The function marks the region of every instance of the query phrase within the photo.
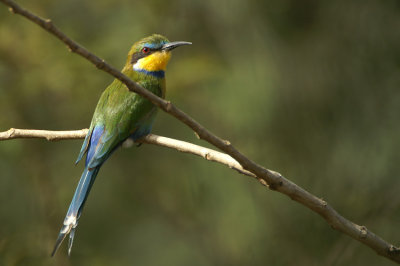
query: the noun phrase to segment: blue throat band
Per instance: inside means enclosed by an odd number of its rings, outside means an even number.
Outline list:
[[[138,69],[140,70],[135,70],[135,71],[149,75],[151,75],[158,78],[164,78],[165,76],[165,72],[163,70],[157,71],[149,71],[142,69]]]

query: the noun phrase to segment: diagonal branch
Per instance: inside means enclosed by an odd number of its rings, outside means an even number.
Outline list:
[[[98,68],[110,74],[122,82],[132,91],[148,99],[154,104],[179,120],[195,131],[198,136],[228,154],[238,162],[245,170],[249,171],[255,175],[261,183],[267,183],[270,189],[278,191],[286,195],[320,215],[335,229],[344,233],[368,246],[374,250],[379,254],[399,263],[400,263],[400,249],[392,245],[373,233],[365,227],[353,223],[342,216],[334,209],[325,202],[297,185],[276,172],[271,171],[257,164],[240,152],[228,141],[220,138],[212,133],[181,110],[176,107],[170,102],[160,98],[138,85],[109,64],[69,38],[62,32],[48,19],[41,18],[25,9],[22,8],[12,0],[0,0],[1,2],[10,7],[10,11],[16,14],[20,14],[38,25],[59,39],[68,46],[69,50],[80,55],[90,61]]]

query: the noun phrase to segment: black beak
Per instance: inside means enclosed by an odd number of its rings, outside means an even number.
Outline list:
[[[186,45],[190,45],[192,44],[191,42],[181,41],[177,41],[175,42],[171,42],[167,43],[162,46],[161,50],[169,51],[174,49],[180,46]]]

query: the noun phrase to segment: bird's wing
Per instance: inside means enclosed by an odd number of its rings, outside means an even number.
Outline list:
[[[90,169],[100,165],[105,162],[105,161],[111,154],[119,145],[122,140],[120,140],[116,129],[106,129],[104,125],[96,125],[93,130],[90,140],[90,144],[88,145],[86,161],[85,165]]]
[[[86,152],[87,152],[91,137],[93,130],[92,126],[91,126],[85,138],[81,148],[80,152],[76,161],[75,164],[78,164],[81,160]]]
[[[92,132],[90,139],[90,144],[88,145],[87,152],[86,164],[89,169],[94,168],[104,163],[111,154],[128,138],[134,139],[134,141],[150,133],[154,119],[156,111],[156,106],[152,110],[145,115],[132,126],[128,132],[123,130],[118,126],[114,127],[110,130],[103,125],[99,125],[95,126]]]
[[[128,90],[125,85],[118,81],[112,83],[104,92],[100,99],[97,107],[88,133],[82,146],[81,151],[78,157],[78,162],[87,152],[86,164],[89,168],[93,168],[103,163],[121,143],[129,137],[135,140],[149,133],[150,133],[157,109],[150,101]]]

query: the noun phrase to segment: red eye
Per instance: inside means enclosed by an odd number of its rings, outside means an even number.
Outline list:
[[[145,48],[142,48],[142,51],[143,53],[147,53],[151,50],[147,47],[143,47]]]

